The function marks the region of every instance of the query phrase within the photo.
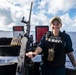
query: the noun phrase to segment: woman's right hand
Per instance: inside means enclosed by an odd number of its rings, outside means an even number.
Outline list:
[[[27,55],[26,56],[30,58],[33,58],[34,53],[33,52],[29,52],[25,54]]]

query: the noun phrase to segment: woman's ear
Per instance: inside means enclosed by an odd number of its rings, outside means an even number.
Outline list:
[[[60,27],[62,27],[62,24],[60,24]]]

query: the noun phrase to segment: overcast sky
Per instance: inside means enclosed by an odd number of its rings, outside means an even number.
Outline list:
[[[14,26],[18,26],[16,25],[20,26],[23,25],[21,26],[25,26],[26,29],[26,25],[25,24],[21,22],[23,16],[24,16],[26,21],[28,21],[29,14],[31,3],[32,1],[33,3],[33,5],[31,17],[31,30],[35,30],[35,26],[38,25],[46,25],[50,26],[50,20],[53,16],[57,16],[61,17],[63,25],[62,29],[61,30],[71,31],[75,31],[76,33],[76,0],[0,0],[0,30],[6,31],[10,31],[14,30],[11,28]]]

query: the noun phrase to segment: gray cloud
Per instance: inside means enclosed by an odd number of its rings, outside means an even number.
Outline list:
[[[1,18],[4,17],[4,24],[7,25],[11,24],[13,21],[12,17],[11,16],[11,12],[9,8],[5,9],[6,8],[0,8],[0,16]]]

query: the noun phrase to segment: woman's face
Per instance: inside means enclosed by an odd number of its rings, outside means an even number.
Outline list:
[[[60,24],[58,20],[54,20],[51,25],[52,31],[55,32],[59,32],[62,25],[61,22]]]

